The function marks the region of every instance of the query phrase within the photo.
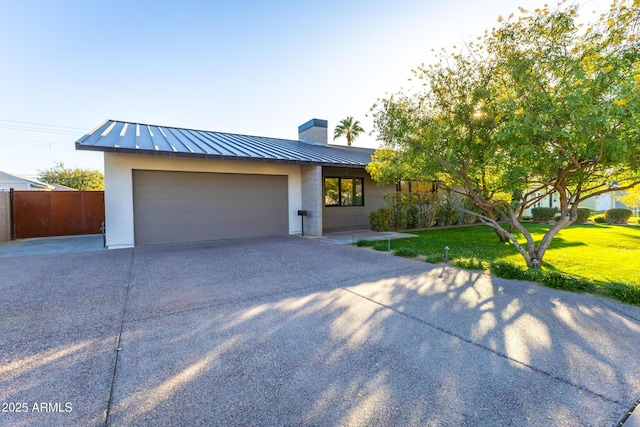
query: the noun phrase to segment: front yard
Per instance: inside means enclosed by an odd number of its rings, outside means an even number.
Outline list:
[[[640,227],[596,224],[583,224],[568,227],[557,235],[544,257],[543,272],[536,276],[527,271],[524,260],[511,243],[500,243],[492,229],[483,225],[443,229],[432,229],[414,232],[420,237],[395,240],[391,241],[391,248],[397,255],[408,256],[423,255],[427,262],[445,262],[445,247],[449,247],[448,258],[452,264],[465,268],[490,269],[497,275],[509,278],[534,279],[551,286],[577,291],[586,291],[616,298],[628,303],[640,305]],[[526,227],[530,230],[536,239],[540,239],[550,226],[546,224],[526,223]],[[360,245],[372,246],[385,251],[387,242],[372,243],[363,241]]]

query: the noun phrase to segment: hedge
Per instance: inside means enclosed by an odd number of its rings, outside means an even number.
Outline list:
[[[532,219],[533,221],[540,222],[550,221],[553,220],[557,211],[556,208],[542,207],[531,208]]]
[[[605,212],[605,221],[609,224],[626,224],[633,213],[630,209],[610,209]]]
[[[578,208],[577,211],[577,218],[575,222],[578,223],[586,223],[591,213],[591,209],[587,208]]]

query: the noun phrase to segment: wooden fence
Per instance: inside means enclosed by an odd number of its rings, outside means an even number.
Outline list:
[[[12,238],[24,238],[92,234],[99,234],[105,217],[104,202],[104,191],[17,191],[11,190],[12,222]]]

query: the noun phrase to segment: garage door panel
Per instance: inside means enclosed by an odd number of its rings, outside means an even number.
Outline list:
[[[134,171],[133,177],[134,193],[134,214],[135,240],[137,245],[204,240],[224,238],[275,235],[288,233],[288,176],[152,171]]]
[[[136,200],[181,200],[188,201],[213,199],[220,200],[244,200],[249,193],[253,199],[258,198],[268,200],[278,197],[283,189],[280,187],[252,187],[248,186],[244,187],[177,187],[139,186],[138,189],[140,193]],[[260,189],[260,191],[255,190]]]

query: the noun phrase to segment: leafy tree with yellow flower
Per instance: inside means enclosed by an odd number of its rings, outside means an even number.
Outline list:
[[[577,24],[578,8],[561,3],[555,10],[547,7],[533,11],[521,9],[518,15],[499,21],[499,26],[453,53],[441,50],[439,62],[413,70],[415,80],[423,85],[380,100],[372,109],[375,128],[385,148],[377,152],[368,168],[374,179],[383,182],[405,179],[439,180],[441,187],[470,199],[481,213],[475,212],[482,222],[492,227],[500,237],[513,243],[530,267],[541,265],[545,252],[558,231],[576,221],[578,205],[587,198],[599,194],[632,188],[640,184],[640,0],[615,0],[610,9],[595,22],[585,26]],[[560,201],[560,217],[538,243],[521,223],[522,212],[553,192]],[[515,235],[500,225],[505,222],[525,236],[526,244],[519,243]],[[473,214],[464,204],[460,204],[460,211]],[[614,189],[607,184],[615,180],[620,186]]]

